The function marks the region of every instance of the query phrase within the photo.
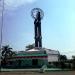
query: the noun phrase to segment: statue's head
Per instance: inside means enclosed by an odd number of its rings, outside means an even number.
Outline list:
[[[42,19],[43,19],[44,14],[42,10],[39,8],[34,8],[33,10],[32,8],[31,14],[32,18],[37,19],[37,18]]]

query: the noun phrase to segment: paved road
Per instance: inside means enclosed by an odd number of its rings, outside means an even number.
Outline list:
[[[47,72],[43,73],[35,72],[23,72],[25,71],[21,72],[22,71],[18,72],[0,72],[0,75],[75,75],[75,71],[59,71]]]

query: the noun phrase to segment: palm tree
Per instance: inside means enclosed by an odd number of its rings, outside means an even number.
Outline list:
[[[5,65],[7,61],[7,58],[13,57],[11,56],[13,55],[12,48],[11,49],[9,45],[5,45],[7,46],[3,46],[2,49],[2,61]]]

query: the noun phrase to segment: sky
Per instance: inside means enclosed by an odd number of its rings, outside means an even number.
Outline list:
[[[14,50],[18,51],[25,50],[25,46],[30,44],[34,43],[34,20],[31,16],[31,10],[34,8],[41,8],[43,10],[44,14],[44,16],[41,22],[42,22],[42,39],[43,47],[55,50],[58,50],[60,53],[61,54],[67,55],[68,58],[71,58],[72,55],[75,55],[75,20],[74,22],[75,18],[75,0],[5,0],[4,3],[4,14],[3,19],[4,17],[3,22],[3,40],[2,45],[6,45],[9,44],[13,49]],[[1,15],[0,16],[0,21],[1,19]],[[0,26],[1,28],[1,23]],[[1,10],[0,12],[1,13]]]

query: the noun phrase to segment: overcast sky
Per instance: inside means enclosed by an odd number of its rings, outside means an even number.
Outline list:
[[[44,12],[44,17],[42,21],[42,35],[43,47],[56,50],[59,50],[61,54],[64,54],[68,56],[68,58],[72,56],[73,55],[75,55],[75,20],[74,22],[75,18],[75,0],[5,0],[4,6],[5,6],[4,14],[4,18],[3,22],[4,20],[3,31],[3,45],[9,44],[9,45],[14,48],[13,49],[18,51],[19,50],[25,50],[25,47],[26,45],[34,43],[34,21],[32,17],[31,16],[31,11],[32,9],[38,7],[36,8],[41,8]],[[1,19],[1,15],[0,17]]]

